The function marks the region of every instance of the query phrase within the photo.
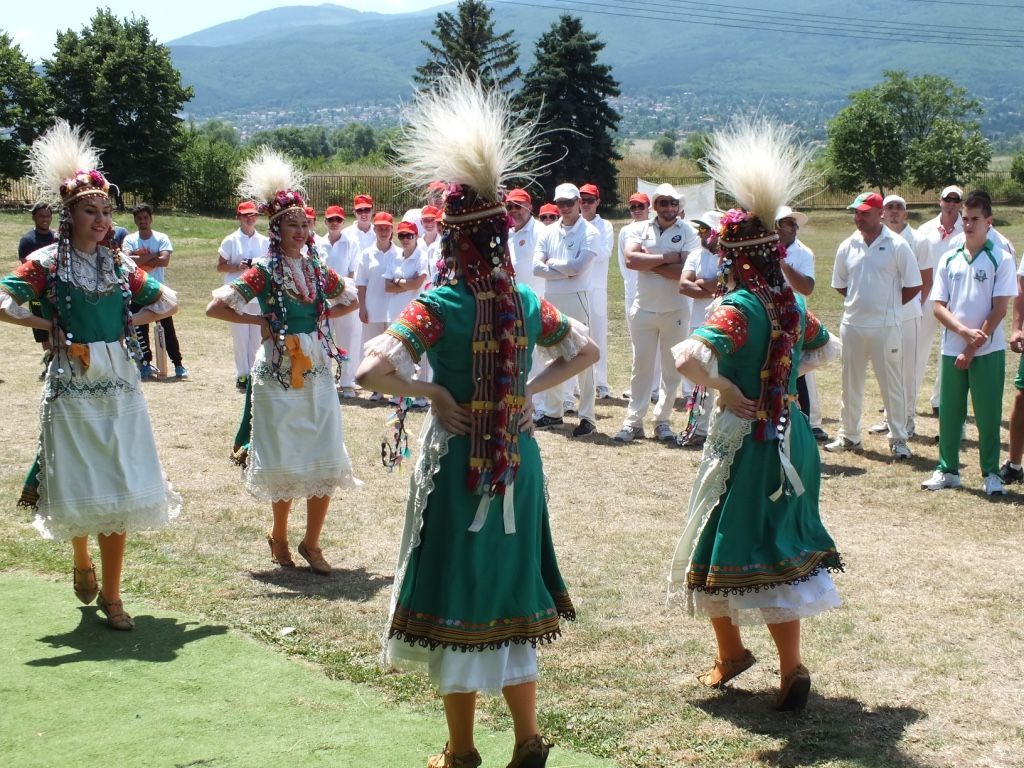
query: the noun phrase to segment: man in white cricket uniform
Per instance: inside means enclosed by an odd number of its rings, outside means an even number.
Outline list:
[[[327,228],[327,235],[319,240],[319,246],[325,255],[326,265],[343,277],[354,277],[358,254],[351,240],[345,237],[343,231],[345,216],[344,207],[337,205],[327,206],[325,213],[325,220]],[[338,385],[339,394],[345,398],[356,397],[354,373],[351,360],[353,351],[344,342],[352,337],[352,327],[359,328],[358,314],[351,312],[343,316],[328,320],[335,344],[345,350],[348,361],[340,366]]]
[[[356,194],[353,199],[353,210],[357,220],[343,229],[342,234],[350,243],[349,248],[353,256],[353,270],[350,276],[354,277],[364,252],[375,244],[376,236],[373,226],[374,202],[369,194]],[[348,387],[343,386],[342,397],[356,397],[354,374],[362,358],[363,326],[355,312],[342,316],[343,339],[337,343],[348,352],[348,357],[345,383]]]
[[[236,216],[240,227],[224,238],[218,250],[217,272],[224,275],[224,284],[228,284],[238,278],[255,263],[266,258],[269,247],[269,239],[255,230],[258,214],[257,205],[251,201],[242,201],[236,208]],[[249,375],[261,342],[261,326],[252,324],[230,323],[231,328],[236,372],[236,388],[240,391],[245,391]],[[245,306],[245,314],[260,315],[259,303],[254,299]]]
[[[388,212],[377,212],[373,219],[374,243],[362,252],[357,266],[355,280],[359,304],[358,314],[362,327],[362,345],[385,331],[388,325],[388,295],[385,287],[387,266],[398,258],[397,250],[392,242],[393,226],[393,217]],[[373,392],[369,399],[373,401],[381,400],[380,392]]]
[[[600,236],[597,230],[582,217],[579,200],[581,192],[574,184],[564,183],[555,188],[555,202],[560,214],[560,220],[543,229],[537,240],[533,262],[533,274],[546,281],[544,297],[553,305],[565,314],[589,327],[591,320],[589,289],[591,282],[590,271],[600,245]],[[574,437],[586,436],[596,430],[594,366],[590,366],[576,377],[580,392],[579,423],[572,433]],[[563,422],[564,404],[562,387],[553,387],[546,392],[543,410],[534,422],[539,427],[557,426]]]
[[[654,192],[652,199],[656,217],[628,236],[625,256],[627,268],[638,271],[637,294],[629,315],[633,354],[630,388],[630,400],[623,426],[613,438],[618,442],[628,442],[644,436],[643,421],[650,404],[648,397],[653,385],[653,364],[656,349],[661,353],[663,386],[654,410],[655,439],[675,445],[675,437],[670,424],[672,408],[682,377],[673,364],[672,346],[684,340],[689,327],[689,299],[680,292],[679,284],[683,266],[689,253],[700,249],[700,241],[695,231],[683,218],[684,201],[670,184],[661,184]]]
[[[443,200],[446,184],[442,181],[433,181],[428,184],[425,197],[426,203],[425,207],[432,207],[438,209],[443,208]],[[418,232],[423,232],[422,217],[423,208],[414,208],[408,210],[404,215],[402,221],[416,224]]]
[[[533,260],[537,239],[545,227],[532,216],[532,197],[525,189],[517,188],[509,191],[505,198],[505,204],[513,224],[509,234],[509,241],[516,281],[532,288],[539,297],[544,298],[545,281],[533,274]],[[531,370],[535,372],[541,369],[545,364],[540,352],[535,347]],[[535,413],[543,411],[544,395],[538,392],[533,399]]]
[[[607,375],[608,297],[608,274],[614,241],[614,233],[612,224],[597,213],[600,203],[600,193],[598,187],[590,182],[580,186],[580,202],[583,218],[596,228],[600,236],[597,258],[591,269],[591,294],[592,318],[591,335],[600,350],[600,357],[595,366],[596,398],[600,399],[611,398],[611,392]]]
[[[907,411],[902,378],[902,322],[903,304],[914,299],[920,291],[921,280],[916,258],[907,242],[882,225],[883,198],[876,193],[862,193],[847,207],[853,211],[857,231],[843,242],[837,251],[831,284],[845,299],[840,328],[842,346],[842,390],[841,425],[837,439],[827,444],[824,449],[831,452],[862,449],[861,424],[865,378],[869,361],[874,370],[890,425],[890,452],[895,459],[907,459],[912,455],[906,440]]]
[[[624,287],[624,317],[628,318],[629,312],[635,299],[638,274],[636,270],[627,269],[625,258],[626,243],[631,230],[643,227],[650,217],[650,198],[644,193],[636,192],[630,196],[628,204],[631,220],[620,229],[618,240],[617,260]],[[660,370],[660,353],[657,354],[653,368],[655,374]],[[658,397],[658,388],[651,392],[651,402],[656,402]],[[630,394],[628,389],[623,392],[623,398],[628,399]],[[660,375],[655,375],[653,380],[660,381]]]

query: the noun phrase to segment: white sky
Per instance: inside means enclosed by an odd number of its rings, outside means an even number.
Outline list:
[[[278,7],[300,5],[310,6],[331,4],[380,13],[401,13],[443,5],[448,0],[374,0],[370,3],[348,0],[342,3],[326,3],[314,0],[177,0],[158,2],[139,0],[102,0],[98,2],[86,0],[53,0],[40,5],[25,0],[7,1],[0,17],[0,28],[11,36],[28,58],[37,63],[53,54],[57,30],[71,29],[79,32],[92,18],[97,8],[108,8],[119,17],[142,16],[148,20],[151,33],[158,41],[164,43],[222,22],[240,19],[258,12]]]

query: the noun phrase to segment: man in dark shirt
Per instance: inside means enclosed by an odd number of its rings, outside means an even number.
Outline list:
[[[34,227],[19,240],[18,251],[19,262],[24,262],[32,252],[56,242],[56,233],[50,229],[53,213],[51,207],[46,203],[41,202],[35,204],[31,210]],[[33,329],[33,338],[41,344],[45,352],[49,352],[50,347],[49,332],[39,329]],[[41,307],[39,301],[31,301],[30,309],[34,315],[41,316]]]

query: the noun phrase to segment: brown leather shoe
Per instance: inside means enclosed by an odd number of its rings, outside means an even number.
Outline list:
[[[131,616],[125,611],[121,600],[113,601],[107,601],[99,591],[96,598],[97,606],[106,616],[106,624],[113,629],[121,631],[129,631],[134,629],[135,625]]]
[[[479,753],[475,748],[466,752],[457,755],[450,753],[447,742],[442,752],[427,759],[427,768],[477,768],[482,764],[482,759]]]
[[[315,573],[322,575],[330,575],[332,572],[332,566],[324,559],[321,548],[315,548],[307,547],[303,540],[298,547],[299,554],[309,563],[311,570]]]
[[[550,749],[554,744],[542,735],[535,735],[516,745],[512,759],[506,768],[544,768]]]
[[[718,689],[740,674],[748,669],[756,663],[756,659],[750,651],[745,649],[743,656],[737,659],[727,660],[716,659],[713,668],[708,672],[698,676],[698,680],[707,687]]]
[[[90,563],[89,568],[81,569],[73,566],[73,590],[78,599],[85,605],[91,604],[96,597],[99,591],[94,564]]]
[[[270,548],[272,562],[286,568],[295,568],[295,563],[291,555],[289,545],[287,540],[277,540],[273,538],[272,531],[267,531],[266,538],[268,544]]]
[[[811,680],[807,668],[800,664],[782,678],[780,689],[774,708],[779,711],[802,711],[806,705],[811,685]]]

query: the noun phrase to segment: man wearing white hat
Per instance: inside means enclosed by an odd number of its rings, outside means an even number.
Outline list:
[[[537,239],[533,262],[533,274],[546,281],[544,297],[562,312],[589,327],[591,323],[591,311],[588,293],[591,282],[590,270],[598,254],[600,233],[582,217],[579,189],[574,184],[564,183],[556,187],[553,200],[560,213],[560,220],[541,230]],[[596,430],[594,367],[590,366],[578,376],[580,395],[579,424],[572,433],[574,437],[586,436]],[[553,387],[546,392],[543,413],[536,415],[535,424],[540,428],[563,424],[563,387]]]
[[[627,268],[638,271],[637,294],[629,315],[633,354],[630,388],[630,401],[623,427],[613,438],[620,442],[629,442],[644,435],[643,421],[650,404],[648,397],[653,385],[653,363],[656,350],[660,349],[663,387],[654,411],[655,438],[660,441],[676,443],[670,422],[673,403],[682,378],[673,363],[672,346],[684,340],[689,327],[689,306],[687,298],[680,293],[679,281],[687,255],[701,247],[696,231],[682,219],[684,199],[670,184],[661,184],[651,197],[656,217],[628,235],[625,256]]]

